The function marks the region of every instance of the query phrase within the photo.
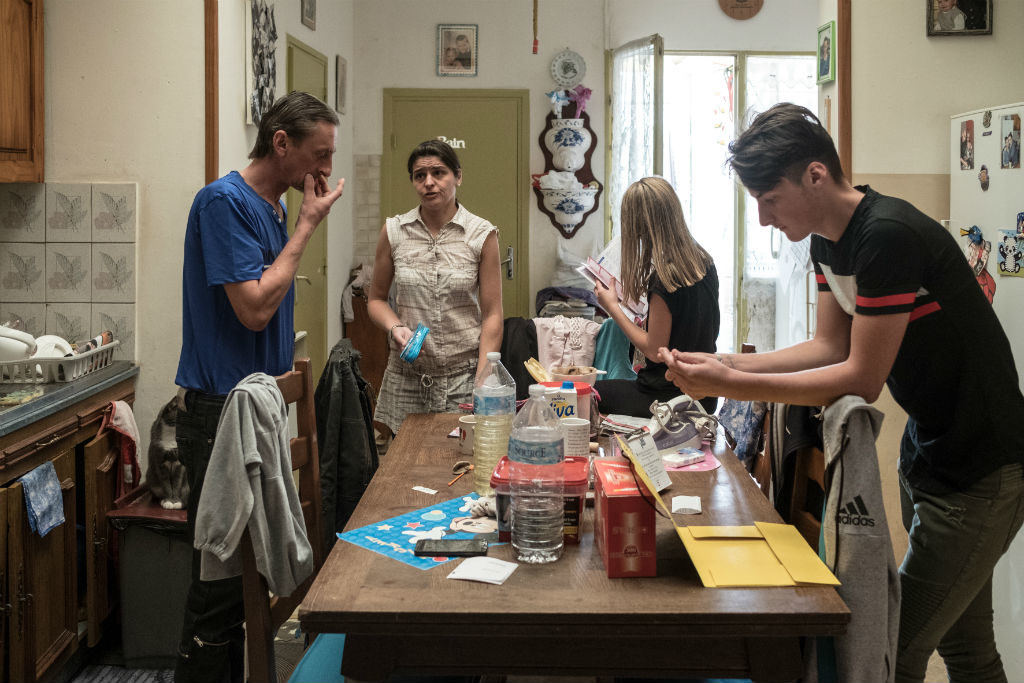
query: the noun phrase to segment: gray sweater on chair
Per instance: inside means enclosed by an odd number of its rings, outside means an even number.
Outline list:
[[[202,551],[201,576],[202,580],[215,580],[241,575],[239,543],[244,530],[249,529],[258,569],[275,595],[289,596],[313,571],[312,549],[306,534],[302,512],[292,475],[287,410],[274,378],[262,373],[255,373],[242,380],[229,394],[221,415],[198,506],[195,530],[195,548]]]

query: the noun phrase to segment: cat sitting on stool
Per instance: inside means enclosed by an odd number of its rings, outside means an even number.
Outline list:
[[[160,411],[151,429],[146,476],[146,481],[155,499],[159,500],[162,507],[169,509],[184,509],[187,505],[189,490],[188,480],[185,467],[178,457],[177,443],[175,438],[177,415],[181,403],[177,394]]]

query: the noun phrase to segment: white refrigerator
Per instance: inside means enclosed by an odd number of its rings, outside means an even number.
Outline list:
[[[976,257],[985,252],[970,235],[962,236],[960,232],[978,226],[983,240],[991,245],[982,280],[995,285],[993,306],[1010,341],[1019,378],[1024,379],[1024,260],[1024,172],[1020,164],[1020,135],[1024,106],[1024,102],[971,111],[952,117],[950,133],[950,230],[969,255]],[[1019,647],[1024,640],[1024,535],[1022,531],[996,567],[993,585],[996,637],[1008,678],[1020,681],[1024,675],[1024,651]]]

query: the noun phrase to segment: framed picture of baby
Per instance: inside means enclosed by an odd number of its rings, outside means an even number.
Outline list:
[[[925,0],[927,36],[950,35],[983,35],[992,34],[992,0]]]
[[[478,24],[438,24],[437,29],[437,76],[476,76],[478,71]]]

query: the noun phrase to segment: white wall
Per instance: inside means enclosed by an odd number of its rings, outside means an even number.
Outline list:
[[[187,214],[193,195],[203,183],[204,143],[203,10],[202,2],[106,0],[47,0],[44,8],[45,50],[45,181],[50,182],[128,181],[138,183],[136,358],[141,367],[137,389],[136,416],[144,442],[148,444],[148,428],[160,406],[172,397],[181,335],[181,254]]]
[[[539,3],[539,54],[532,55],[532,3],[525,0],[504,1],[484,0],[388,0],[384,2],[356,2],[354,14],[359,71],[354,78],[353,105],[358,136],[353,139],[354,154],[382,154],[382,93],[384,88],[525,88],[530,90],[530,173],[544,172],[544,157],[536,140],[550,108],[545,93],[558,87],[550,77],[550,63],[553,56],[567,47],[579,53],[588,65],[583,83],[594,91],[587,108],[598,143],[590,160],[596,177],[603,176],[605,147],[603,61],[603,0],[545,0]],[[468,23],[479,25],[479,76],[454,78],[435,76],[436,25],[440,23]],[[557,260],[557,246],[562,238],[547,216],[540,211],[531,192],[529,217],[530,309],[537,290],[548,285]],[[567,245],[577,255],[588,255],[593,245],[603,243],[604,208],[594,212]]]
[[[172,0],[93,0],[87,4],[74,0],[47,0],[45,11],[46,182],[137,181],[138,185],[136,360],[140,366],[135,413],[142,437],[140,457],[148,444],[148,429],[160,407],[173,395],[181,336],[181,260],[186,220],[193,196],[205,184],[204,65],[203,3]],[[220,173],[244,167],[255,136],[255,127],[244,125],[243,0],[223,0],[219,3]],[[350,78],[355,69],[352,46],[352,0],[319,2],[316,32],[300,24],[299,0],[276,0],[278,95],[284,94],[286,33],[327,55],[330,67],[329,102],[334,98],[334,55],[348,58]],[[343,197],[331,212],[328,240],[328,310],[337,312],[350,265],[352,234],[352,203]],[[350,96],[348,116],[341,116],[333,179],[352,175],[352,118]],[[328,316],[328,339],[331,344],[341,336],[340,315]]]
[[[608,0],[607,37],[606,47],[613,48],[635,39],[656,33],[663,37],[666,50],[696,51],[707,50],[778,51],[814,50],[819,13],[816,5],[805,0],[768,0],[754,17],[744,20],[733,19],[723,13],[717,2],[710,0]]]
[[[256,125],[245,125],[244,4],[247,0],[221,0],[219,4],[218,32],[219,48],[219,166],[221,175],[245,167],[257,133]],[[353,46],[353,0],[330,0],[317,3],[316,30],[301,24],[300,0],[274,0],[274,14],[278,36],[276,44],[277,76],[277,97],[286,94],[286,55],[288,35],[324,54],[328,61],[328,102],[333,108],[335,93],[335,56],[340,55],[347,60],[349,84],[357,68]],[[341,293],[348,281],[353,241],[353,217],[352,184],[347,184],[345,194],[333,207],[328,219],[327,336],[328,351],[342,335],[340,311]],[[352,147],[353,116],[350,84],[347,115],[339,115],[340,120],[331,182],[332,188],[339,177],[349,183],[353,174]]]
[[[925,27],[925,3],[884,0],[855,0],[852,10],[853,51],[852,89],[853,161],[854,173],[949,173],[949,127],[951,115],[982,108],[1020,101],[1024,86],[1024,41],[1020,40],[1024,21],[1024,3],[1019,0],[993,0],[993,35],[927,37]]]

